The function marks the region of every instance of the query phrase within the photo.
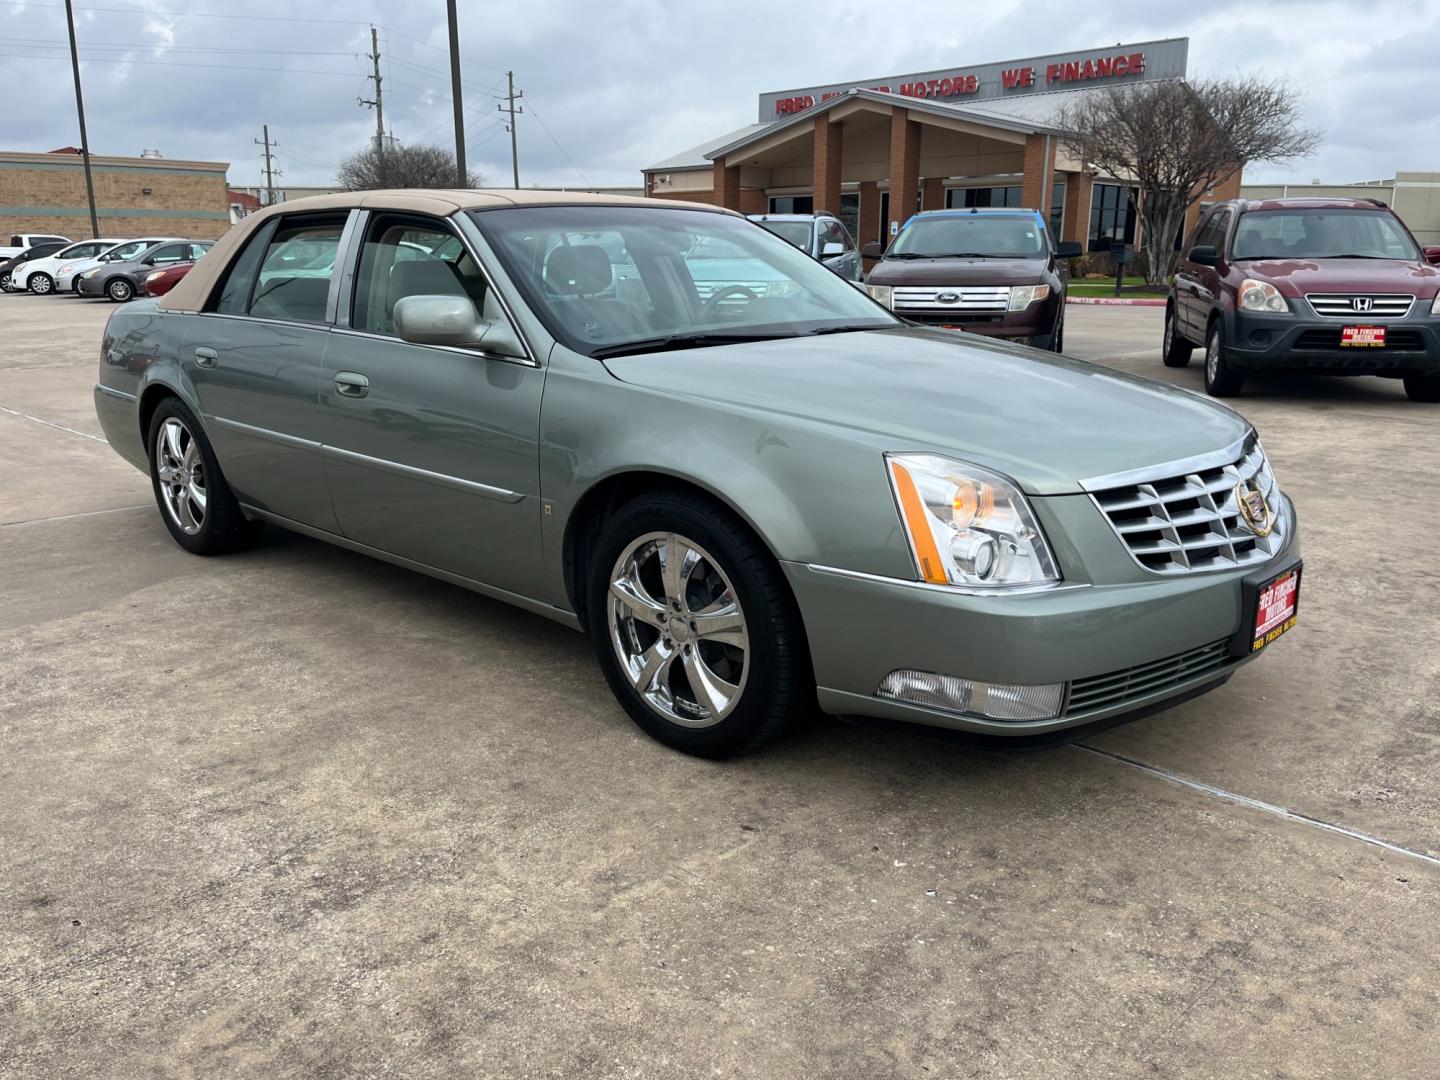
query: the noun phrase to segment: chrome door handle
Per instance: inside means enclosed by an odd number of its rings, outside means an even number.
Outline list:
[[[201,346],[193,350],[197,365],[202,367],[211,368],[215,367],[218,361],[218,352],[213,348]]]
[[[336,372],[334,382],[338,393],[344,396],[355,398],[364,398],[369,392],[369,379],[362,374],[346,371]]]

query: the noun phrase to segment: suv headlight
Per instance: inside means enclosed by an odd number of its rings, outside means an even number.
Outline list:
[[[1012,312],[1024,310],[1033,303],[1049,296],[1050,288],[1048,284],[1014,286],[1010,288],[1008,310]]]
[[[887,470],[921,577],[926,582],[972,589],[985,589],[1052,584],[1060,580],[1055,561],[1026,500],[1014,484],[998,474],[961,461],[928,454],[886,455]]]
[[[1289,313],[1291,308],[1275,286],[1267,282],[1247,278],[1242,281],[1239,290],[1239,306],[1241,310],[1270,313]]]
[[[866,288],[871,298],[888,309],[893,309],[893,291],[891,286],[877,285],[866,285]]]
[[[1431,306],[1430,312],[1432,316],[1440,316],[1440,292],[1437,292]]]

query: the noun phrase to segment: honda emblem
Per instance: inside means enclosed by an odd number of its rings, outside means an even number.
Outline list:
[[[1351,302],[1352,310],[1359,312],[1367,312],[1372,310],[1373,306],[1373,298],[1366,296],[1357,296],[1351,298]]]

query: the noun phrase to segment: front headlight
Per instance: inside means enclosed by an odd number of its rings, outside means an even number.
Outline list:
[[[1239,306],[1241,310],[1270,313],[1289,313],[1290,309],[1285,299],[1274,285],[1254,279],[1244,279],[1239,288]]]
[[[866,288],[871,298],[889,309],[893,309],[893,290],[891,286],[877,285],[867,285]]]
[[[977,466],[936,455],[902,454],[886,456],[888,473],[922,580],[930,583],[982,589],[1051,584],[1060,580],[1055,561],[1024,496],[1008,479]]]
[[[1024,310],[1033,303],[1049,296],[1050,288],[1048,284],[1013,286],[1010,290],[1008,310],[1012,312]]]
[[[92,269],[78,275],[79,279],[88,279],[94,276],[97,271],[98,270]]]
[[[146,275],[144,280],[147,285],[161,277],[165,271],[163,270],[155,270]]]
[[[1437,292],[1431,306],[1430,312],[1432,316],[1440,316],[1440,292]]]

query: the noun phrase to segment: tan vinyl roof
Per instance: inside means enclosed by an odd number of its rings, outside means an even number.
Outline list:
[[[275,204],[250,215],[219,239],[206,257],[170,291],[156,301],[159,308],[172,311],[199,311],[231,258],[251,234],[276,215],[339,209],[373,209],[411,211],[445,218],[461,210],[494,209],[521,206],[611,205],[616,206],[652,206],[670,209],[685,208],[721,213],[735,213],[707,204],[629,196],[530,189],[401,189],[346,192],[297,199]]]

